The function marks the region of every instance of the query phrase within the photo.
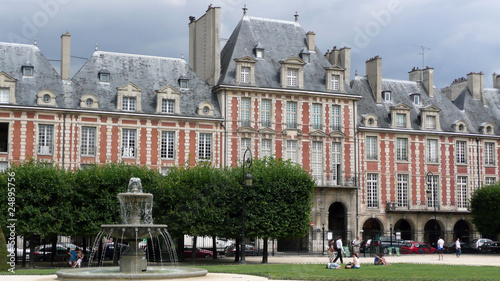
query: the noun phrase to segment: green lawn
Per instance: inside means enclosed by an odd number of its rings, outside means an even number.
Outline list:
[[[371,264],[362,264],[361,269],[357,270],[344,269],[340,270],[325,269],[325,264],[249,264],[245,265],[231,264],[226,265],[195,265],[195,267],[205,268],[212,273],[231,273],[257,275],[267,277],[271,279],[294,280],[500,280],[500,267],[486,266],[467,266],[445,265],[423,264],[394,264],[390,266],[375,266]],[[53,274],[60,269],[22,269],[16,270],[16,274],[21,275],[36,275]],[[1,274],[12,274],[10,273],[0,273]]]

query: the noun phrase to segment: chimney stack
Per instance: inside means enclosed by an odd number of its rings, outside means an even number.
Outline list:
[[[409,73],[409,81],[418,82],[418,81],[422,81],[422,69],[421,71],[418,67],[414,67]]]
[[[433,92],[433,68],[427,67],[423,70],[423,85],[426,91],[429,98],[433,98],[434,97]]]
[[[308,31],[306,35],[306,41],[308,48],[309,51],[315,51],[315,33],[311,31]]]
[[[493,88],[500,89],[500,74],[493,73]]]
[[[474,73],[472,72],[467,75],[467,86],[474,99],[480,99],[484,104],[484,76],[482,72],[478,73]]]
[[[377,103],[382,103],[382,59],[378,55],[366,61],[366,73],[369,84],[371,88],[372,93]]]
[[[344,79],[348,85],[350,81],[350,75],[351,53],[351,48],[347,47],[344,47],[340,49],[337,49],[335,45],[331,51],[328,50],[325,54],[326,59],[333,65],[336,65],[341,67],[345,69],[344,74]]]
[[[66,34],[62,34],[61,37],[61,69],[60,73],[62,80],[69,80],[70,78],[70,68],[71,46],[71,36],[68,31]]]

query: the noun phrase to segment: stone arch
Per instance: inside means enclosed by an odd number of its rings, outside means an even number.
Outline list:
[[[401,218],[396,221],[396,222],[393,229],[394,233],[399,232],[401,233],[401,239],[404,240],[415,240],[415,234],[414,236],[415,230],[414,224],[412,221],[405,218]]]
[[[439,219],[435,221],[434,217],[431,217],[425,222],[424,227],[424,242],[425,242],[433,247],[437,247],[437,241],[439,238],[444,236],[444,226],[440,223]]]
[[[363,224],[362,231],[363,229],[362,240],[364,240],[374,238],[378,239],[383,233],[383,223],[377,218],[368,218]]]
[[[328,226],[327,224],[328,231],[332,232],[333,238],[342,237],[343,241],[346,241],[347,237],[347,224],[348,226],[347,217],[347,208],[345,204],[341,202],[338,201],[331,203],[328,209]]]
[[[453,241],[455,241],[458,237],[463,242],[468,244],[470,243],[472,239],[471,235],[473,230],[472,226],[469,222],[464,219],[459,219],[461,220],[457,220],[453,226]]]

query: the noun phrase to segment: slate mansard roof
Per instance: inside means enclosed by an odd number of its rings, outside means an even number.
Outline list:
[[[55,93],[56,97],[56,104],[59,106],[64,106],[63,102],[65,94],[62,79],[36,45],[7,43],[0,42],[0,74],[2,71],[16,80],[15,95],[17,105],[30,106],[37,106],[37,94],[43,90],[49,90]],[[22,69],[26,65],[33,66],[33,76],[23,76]]]
[[[210,102],[214,107],[214,117],[221,117],[218,102],[209,85],[198,77],[195,73],[183,59],[118,53],[110,52],[96,51],[72,79],[71,86],[71,96],[68,100],[73,108],[78,108],[80,99],[85,94],[95,94],[99,100],[99,110],[115,111],[117,107],[117,88],[125,85],[130,82],[141,89],[142,113],[155,114],[157,105],[157,91],[166,87],[171,86],[180,92],[180,115],[190,117],[199,117],[197,113],[198,107],[202,102]],[[100,82],[98,76],[100,71],[107,71],[110,76],[109,82]],[[180,89],[179,82],[180,77],[189,80],[189,87],[185,89]]]
[[[272,88],[281,89],[280,80],[280,71],[281,65],[279,62],[288,58],[295,57],[300,58],[300,54],[308,47],[306,41],[306,33],[302,27],[296,22],[251,17],[244,15],[225,45],[221,53],[221,76],[218,83],[220,85],[237,85],[235,81],[236,69],[236,64],[235,59],[242,58],[247,56],[256,60],[255,67],[255,85],[252,87],[261,88]],[[308,50],[310,54],[310,62],[304,65],[304,87],[300,90],[325,92],[326,78],[326,73],[325,68],[332,66],[317,47],[313,50]],[[256,58],[254,49],[257,45],[264,49],[264,58]],[[345,87],[346,93],[356,95],[346,87]]]

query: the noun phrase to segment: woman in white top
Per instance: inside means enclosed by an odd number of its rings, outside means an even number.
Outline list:
[[[352,269],[360,269],[360,260],[358,254],[359,253],[353,253],[353,264]]]

